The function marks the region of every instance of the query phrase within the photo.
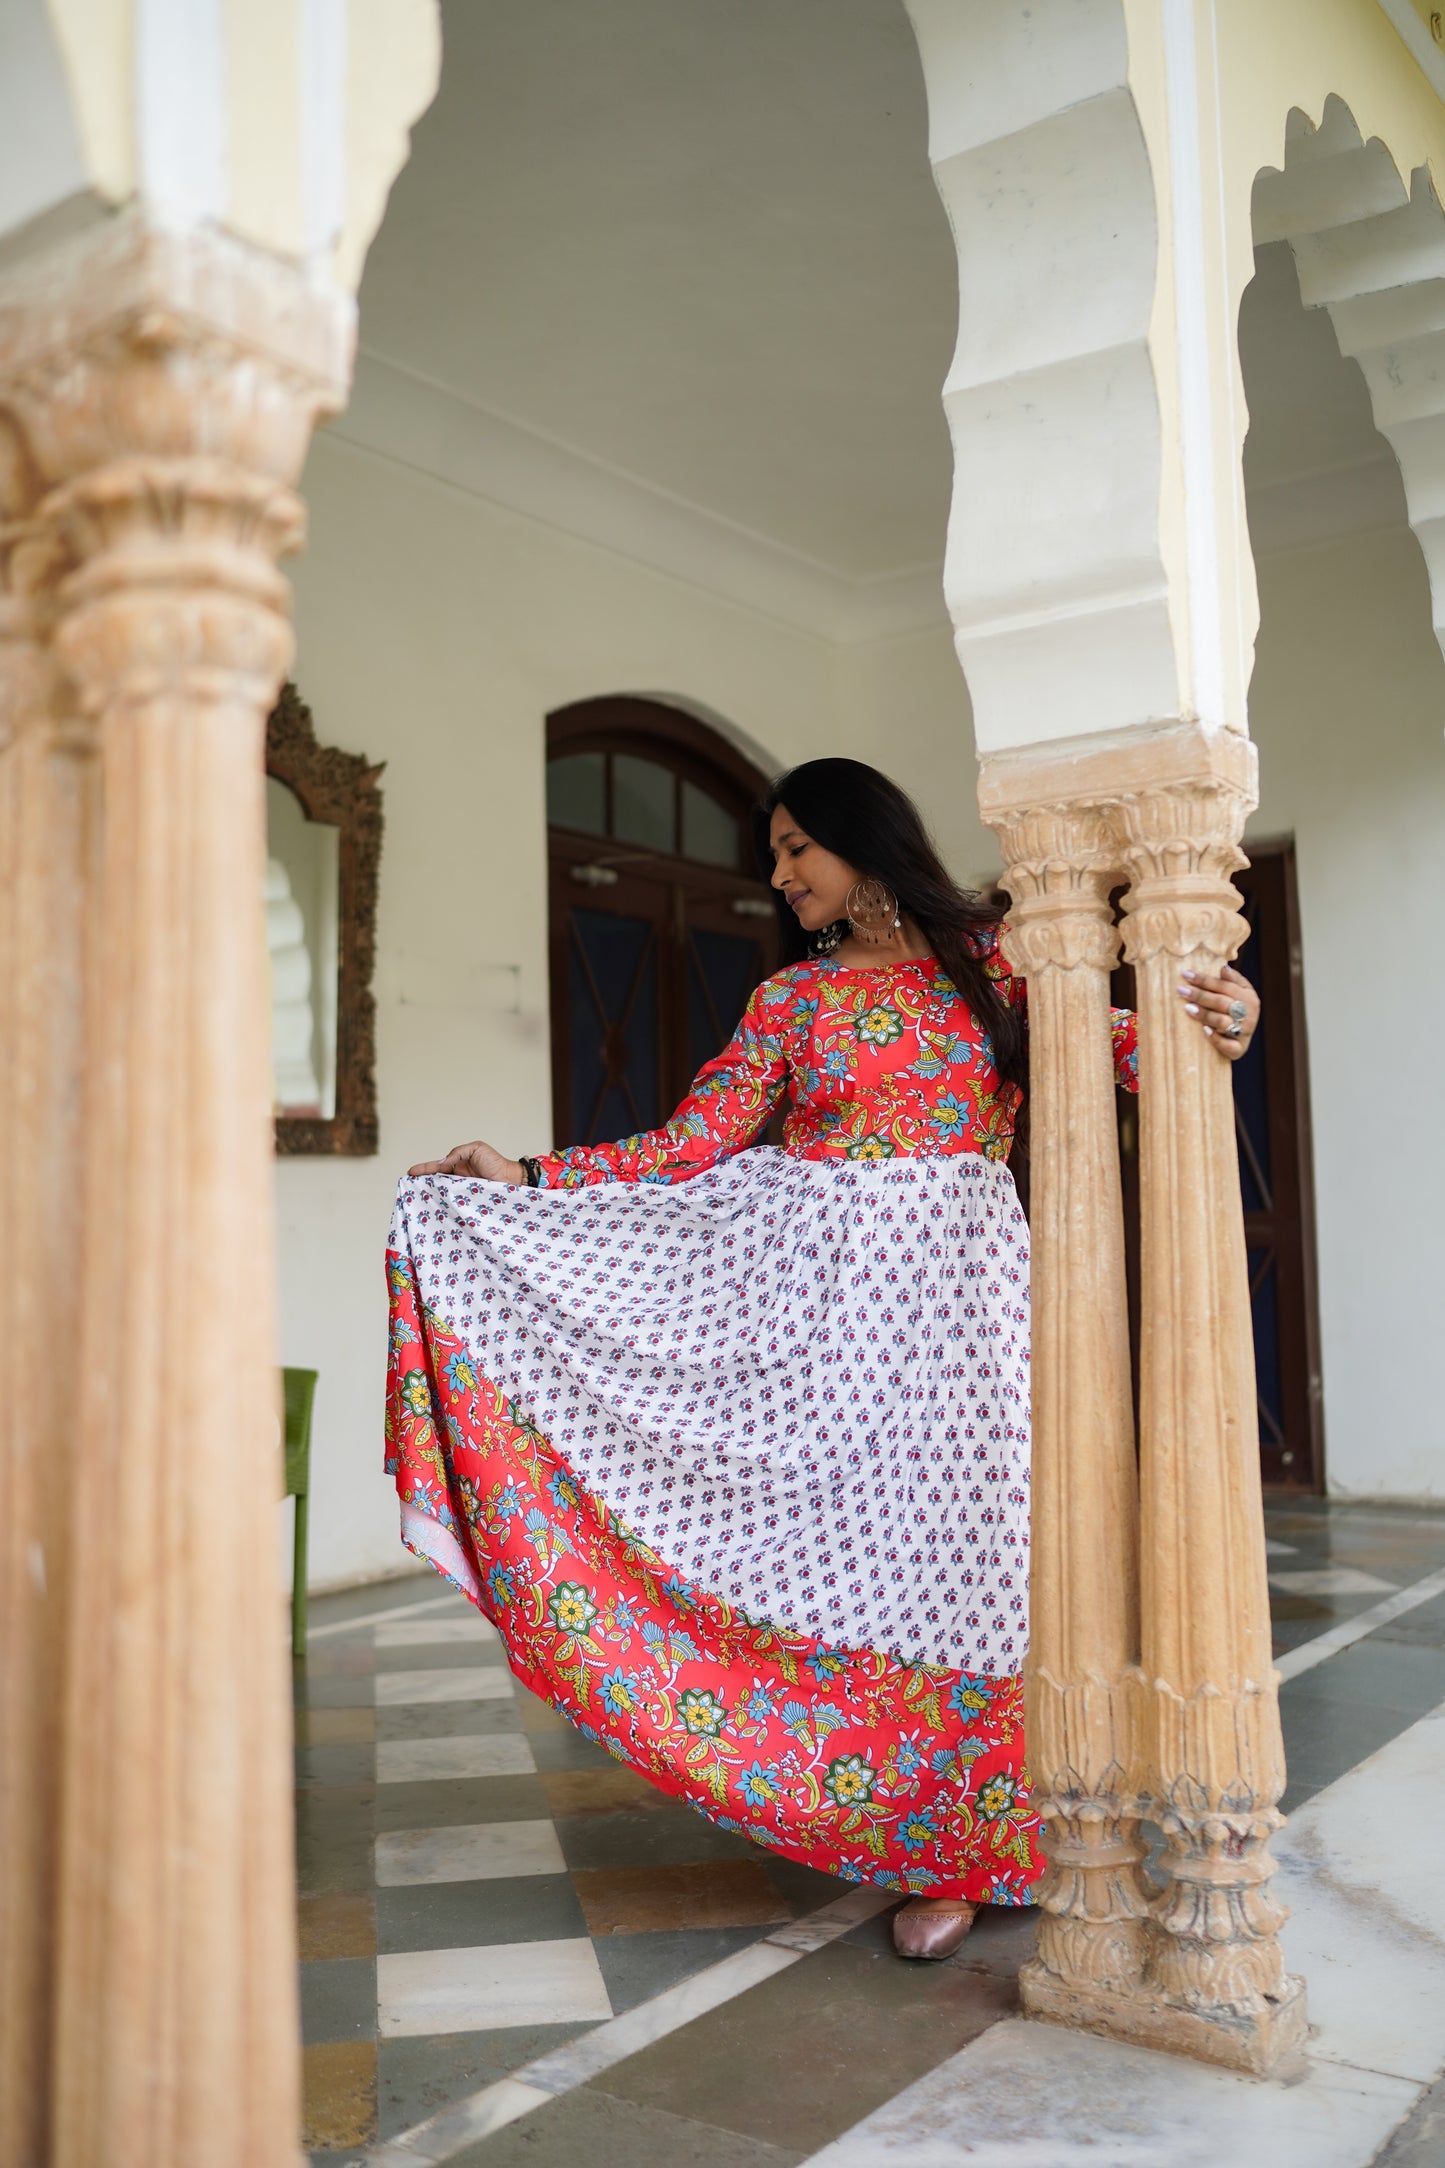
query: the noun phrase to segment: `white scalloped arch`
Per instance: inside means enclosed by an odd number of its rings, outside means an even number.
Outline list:
[[[1329,313],[1342,354],[1358,362],[1369,391],[1376,426],[1390,445],[1399,464],[1410,525],[1420,544],[1428,572],[1437,640],[1445,651],[1445,214],[1427,168],[1419,166],[1406,180],[1383,140],[1363,138],[1347,102],[1332,95],[1316,125],[1297,107],[1287,117],[1283,165],[1261,171],[1254,184],[1253,219],[1256,242],[1287,241],[1295,257],[1302,300]]]
[[[944,585],[983,751],[1174,717],[1180,703],[1168,581],[1160,547],[1161,420],[1149,343],[1159,254],[1155,186],[1130,76],[1124,9],[1118,0],[1081,0],[1069,7],[1002,8],[987,0],[908,0],[928,90],[931,162],[958,248],[961,330],[942,396],[954,443],[955,477]]]

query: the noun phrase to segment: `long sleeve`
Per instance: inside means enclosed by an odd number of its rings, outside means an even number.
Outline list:
[[[538,1158],[540,1186],[550,1188],[583,1186],[610,1181],[680,1182],[753,1144],[765,1128],[786,1084],[788,1065],[773,981],[756,990],[728,1047],[702,1069],[676,1112],[663,1127],[611,1143],[574,1147]]]
[[[1137,1018],[1134,1011],[1121,1008],[1110,1008],[1112,1044],[1117,1086],[1125,1091],[1138,1093],[1138,1063]],[[997,936],[992,936],[990,945],[983,953],[985,970],[1005,997],[1027,1020],[1028,1006],[1026,981],[1012,972],[999,947]]]

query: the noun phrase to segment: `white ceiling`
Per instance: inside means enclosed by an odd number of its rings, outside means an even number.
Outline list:
[[[442,89],[421,124],[368,263],[360,300],[363,351],[854,580],[939,563],[949,494],[950,452],[938,395],[954,341],[955,255],[927,162],[925,108],[917,53],[900,0],[447,0]]]
[[[645,529],[640,549],[723,590],[843,638],[936,619],[952,460],[938,395],[955,336],[956,260],[927,162],[925,106],[916,51],[901,0],[446,0],[444,73],[369,259],[361,295],[362,369],[342,432],[436,464],[463,484],[624,549]],[[1264,247],[1241,313],[1241,350],[1252,425],[1245,468],[1256,548],[1297,547],[1329,527],[1382,524],[1404,516],[1396,468],[1373,423],[1361,372],[1339,356],[1327,314],[1302,309],[1287,244]]]

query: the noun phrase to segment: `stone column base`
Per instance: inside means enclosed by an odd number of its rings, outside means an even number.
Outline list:
[[[1021,1967],[1019,1982],[1025,2015],[1168,2053],[1187,2056],[1257,2076],[1288,2077],[1303,2071],[1308,2028],[1304,1981],[1287,1975],[1284,1996],[1259,2014],[1243,2015],[1220,2009],[1207,2013],[1183,2008],[1144,1994],[1131,1994],[1062,1981],[1034,1958]]]

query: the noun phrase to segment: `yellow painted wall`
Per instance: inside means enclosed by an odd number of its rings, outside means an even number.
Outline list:
[[[303,10],[298,0],[224,0],[224,42],[227,190],[226,227],[247,241],[298,261],[306,256],[313,219],[305,194],[305,109],[302,52]],[[336,89],[343,101],[344,208],[330,273],[343,291],[354,292],[392,182],[407,158],[410,127],[435,94],[441,59],[437,0],[347,0],[345,80]],[[134,85],[135,0],[45,0],[67,78],[82,155],[92,188],[103,201],[119,206],[136,195],[143,166]]]

